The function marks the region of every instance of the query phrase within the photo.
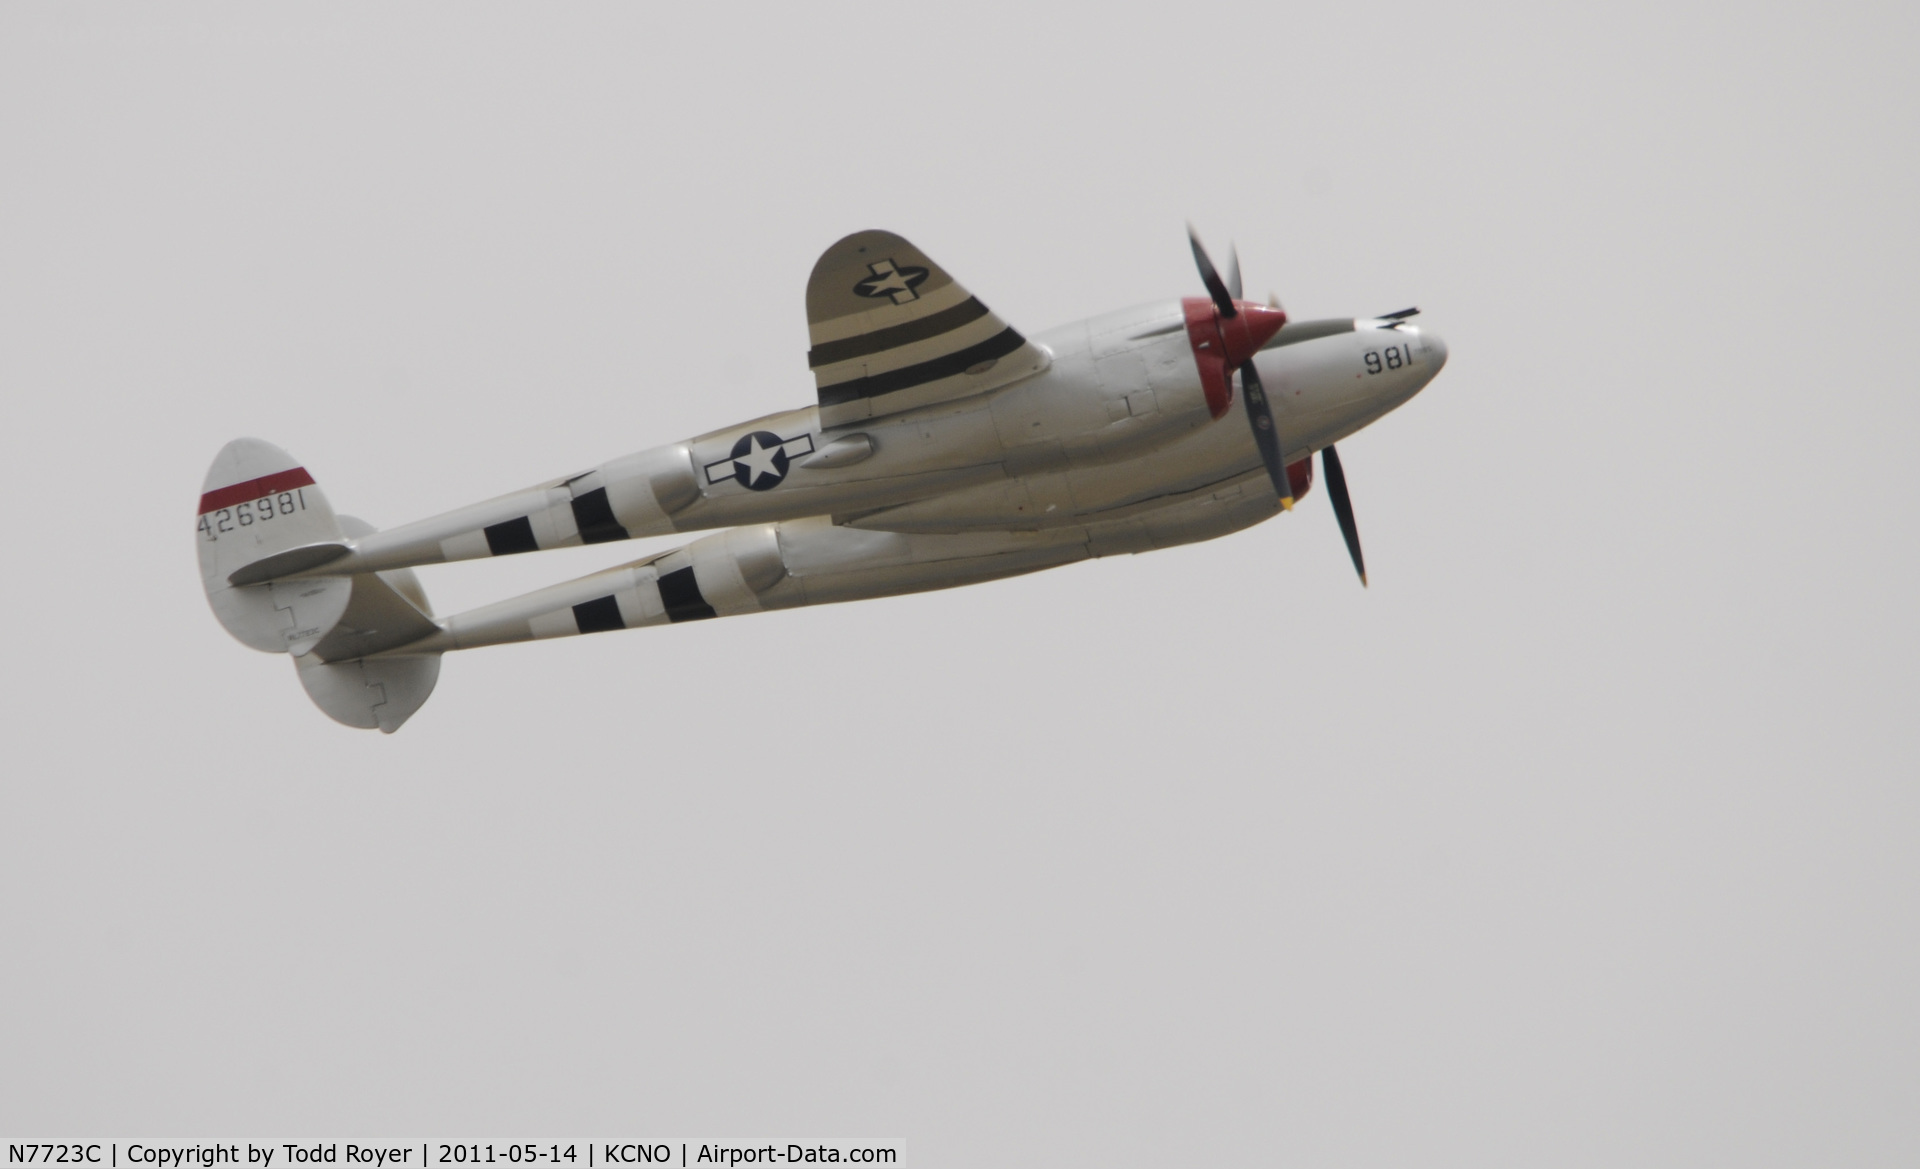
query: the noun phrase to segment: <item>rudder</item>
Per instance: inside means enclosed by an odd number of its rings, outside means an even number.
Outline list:
[[[224,628],[245,645],[266,652],[303,652],[334,626],[346,608],[352,589],[346,577],[321,577],[258,583],[235,583],[235,573],[270,560],[283,564],[304,560],[300,567],[312,567],[347,550],[345,536],[327,498],[305,468],[285,451],[260,439],[241,438],[227,444],[217,455],[204,480],[196,526],[199,566],[210,607]]]

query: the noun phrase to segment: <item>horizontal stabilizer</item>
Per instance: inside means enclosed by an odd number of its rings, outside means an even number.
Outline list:
[[[307,653],[323,661],[341,661],[397,649],[437,632],[441,627],[391,584],[392,577],[412,577],[411,570],[391,570],[377,574],[363,574],[348,578],[352,584],[352,596],[340,620]]]
[[[405,646],[440,630],[417,576],[409,568],[350,576],[351,598],[339,620],[323,638],[295,660],[303,686],[325,714],[344,725],[393,733],[430,697],[439,673],[439,654],[403,655],[366,661],[364,656]],[[356,540],[372,533],[374,527],[350,515],[338,518],[343,534]]]
[[[257,584],[317,568],[341,558],[351,551],[350,545],[340,542],[328,542],[300,546],[276,553],[241,567],[228,575],[228,583],[236,586]]]
[[[442,627],[431,617],[431,609],[417,575],[409,568],[351,575],[351,596],[339,620],[306,654],[321,661],[340,662],[403,647],[439,631]],[[339,521],[347,536],[358,538],[373,532],[374,528],[353,516],[342,516]]]

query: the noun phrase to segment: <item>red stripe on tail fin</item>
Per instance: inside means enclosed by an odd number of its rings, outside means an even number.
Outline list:
[[[200,498],[198,514],[203,514],[243,502],[314,484],[314,480],[304,467],[296,467],[289,470],[235,484],[206,493]]]

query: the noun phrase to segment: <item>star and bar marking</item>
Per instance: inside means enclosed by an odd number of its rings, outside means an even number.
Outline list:
[[[810,433],[786,440],[773,432],[757,431],[743,436],[737,440],[729,457],[705,465],[706,482],[711,486],[731,478],[750,490],[765,491],[778,486],[788,474],[792,460],[813,453],[814,444]]]
[[[918,299],[917,287],[928,279],[930,273],[927,268],[915,266],[898,267],[891,258],[869,264],[872,275],[860,281],[853,290],[857,296],[873,299],[889,296],[895,305],[902,305]]]

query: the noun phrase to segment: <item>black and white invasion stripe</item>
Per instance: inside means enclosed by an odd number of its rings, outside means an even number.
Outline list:
[[[969,395],[1006,382],[1007,378],[980,378],[1002,359],[1029,347],[1025,338],[957,284],[950,284],[922,300],[880,312],[816,324],[809,364],[815,374],[820,405],[826,412],[864,402],[855,415],[868,416]],[[911,319],[837,337],[844,324],[910,315]]]
[[[663,574],[655,582],[668,621],[674,623],[718,617],[718,613],[702,594],[693,567],[689,565]],[[570,606],[576,627],[581,634],[622,630],[628,627],[621,613],[617,595],[609,594]]]

